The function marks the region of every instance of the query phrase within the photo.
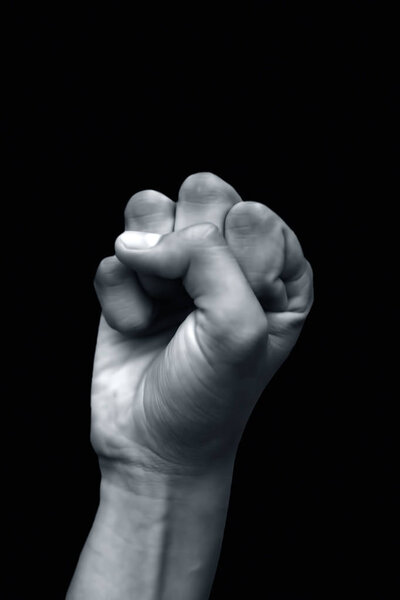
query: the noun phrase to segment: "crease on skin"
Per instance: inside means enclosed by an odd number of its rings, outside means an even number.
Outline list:
[[[163,465],[165,466],[174,464],[170,456],[167,461],[165,457],[157,451],[157,436],[155,437],[151,424],[154,419],[150,413],[150,407],[146,401],[146,396],[152,398],[153,404],[155,403],[159,404],[151,390],[147,391],[150,384],[147,373],[144,373],[141,384],[140,404],[145,423],[144,429],[147,440],[149,440],[151,444],[150,449],[148,442],[141,443],[140,437],[138,441],[139,445],[152,454],[158,464],[157,466]],[[158,419],[161,415],[160,408],[154,407],[152,412],[156,412]],[[156,360],[159,361],[161,355],[157,355]],[[158,364],[158,371],[160,370],[160,366]],[[169,469],[166,470],[168,473]],[[176,464],[178,466],[177,461]]]
[[[192,321],[193,321],[191,329],[197,345],[204,359],[212,371],[216,371],[214,365],[210,360],[207,353],[204,349],[202,340],[200,341],[201,336],[198,330],[203,328],[204,329],[198,319],[201,318],[202,309],[198,308],[193,314],[193,318]]]
[[[209,205],[222,204],[226,203],[227,204],[231,202],[230,198],[226,192],[219,194],[216,192],[210,191],[207,193],[201,193],[201,199],[198,197],[194,197],[196,198],[190,197],[191,198],[185,196],[179,199],[180,202],[184,202],[193,205],[205,205],[203,204]]]
[[[163,234],[170,233],[173,229],[175,217],[175,209],[176,203],[166,196],[153,190],[145,190],[134,195],[128,203],[124,213],[125,227],[125,231],[134,230],[138,230],[153,233]],[[142,277],[146,280],[146,276]]]
[[[242,201],[235,189],[213,173],[205,172],[191,175],[184,181],[179,191],[179,198],[178,203],[182,201],[189,204],[195,205],[223,204],[225,203],[233,205]]]
[[[313,289],[312,282],[312,278],[308,276],[307,271],[303,275],[304,279],[304,283],[303,288],[305,291],[304,297],[302,297],[303,292],[293,295],[289,300],[289,308],[288,312],[299,315],[303,315],[305,319],[311,309],[314,299]],[[299,306],[290,306],[290,302],[296,303],[294,302],[298,300],[300,304]]]
[[[130,214],[127,206],[126,217],[129,223],[142,220],[146,229],[152,223],[165,223],[172,221],[172,229],[163,234],[179,233],[184,240],[187,235],[189,245],[181,250],[188,255],[184,271],[178,278],[184,283],[190,275],[192,263],[191,246],[201,244],[203,239],[191,238],[186,229],[203,225],[204,221],[193,223],[174,231],[175,210],[180,202],[198,207],[197,218],[211,214],[210,206],[218,206],[216,213],[221,216],[224,212],[224,206],[232,208],[240,205],[236,215],[232,214],[232,229],[239,239],[240,249],[249,255],[248,260],[243,260],[243,271],[254,292],[262,276],[268,279],[271,296],[274,287],[282,282],[287,295],[289,287],[292,304],[291,310],[263,311],[270,325],[266,344],[285,350],[285,334],[292,338],[298,336],[312,303],[312,270],[304,256],[296,236],[283,222],[278,215],[260,203],[250,203],[254,208],[246,215],[245,204],[234,189],[214,175],[205,173],[191,176],[181,186],[178,203],[155,191],[139,192],[136,207],[133,202],[130,210],[137,210],[136,214]],[[150,453],[154,452],[154,461],[159,460],[165,468],[174,469],[174,452],[167,460],[153,451],[157,446],[153,443],[156,427],[150,432],[153,413],[170,429],[170,419],[167,410],[162,411],[162,407],[175,410],[172,402],[166,407],[162,400],[164,384],[160,381],[159,397],[150,403],[144,402],[144,387],[149,400],[152,386],[148,376],[149,369],[156,367],[160,380],[170,377],[166,367],[166,357],[171,350],[170,340],[165,348],[156,355],[147,367],[140,380],[143,396],[140,400],[143,414],[141,428],[146,424],[148,438],[151,443]],[[213,342],[228,353],[231,340],[235,344],[236,337],[228,335],[224,346],[224,338],[218,336],[218,330],[212,324],[207,327],[207,310],[199,306],[197,297],[196,308],[184,320],[188,335],[193,335],[195,345],[211,372],[215,373],[220,365],[213,363]],[[254,243],[261,237],[275,236],[278,228],[283,232],[284,244],[276,248],[276,252],[282,254],[282,265],[279,260],[279,269],[255,269],[254,263],[261,259],[260,254],[254,251]],[[222,232],[229,221],[229,209],[222,220]],[[262,218],[265,208],[272,212],[266,219]],[[267,230],[252,231],[264,223]],[[214,229],[220,230],[219,225],[207,220]],[[240,259],[235,257],[232,250],[232,259],[240,265]],[[195,210],[188,209],[186,215],[195,214]],[[197,386],[205,383],[198,376]],[[221,246],[217,244],[210,249],[214,251]],[[275,255],[275,246],[272,246],[271,254]],[[289,273],[289,277],[283,278],[285,271]],[[185,414],[181,416],[184,425]],[[215,231],[210,227],[210,234]]]
[[[124,215],[126,219],[134,219],[135,217],[139,217],[156,214],[162,214],[169,217],[170,215],[170,210],[175,207],[175,202],[163,194],[155,190],[150,189],[139,192],[133,195],[129,201],[124,211]]]
[[[191,418],[191,424],[188,428],[194,433],[197,431],[199,424],[202,429],[204,425],[204,419],[208,419],[212,417],[217,426],[220,421],[220,410],[216,411],[215,409],[221,406],[221,397],[215,390],[215,386],[211,386],[207,385],[208,378],[202,377],[197,371],[191,359],[192,357],[188,355],[187,365],[190,370],[192,378],[195,383],[187,389],[188,397],[193,397],[190,403],[193,411]],[[179,413],[179,407],[175,407],[186,429],[187,427],[188,413],[181,411]],[[197,387],[202,390],[201,398],[201,402],[192,401],[199,394],[196,390]],[[210,441],[210,435],[214,435],[212,431],[208,430],[201,437]],[[194,334],[191,327],[184,332],[190,336]],[[210,367],[213,372],[215,378],[215,365]],[[194,388],[194,396],[192,396],[192,388]],[[192,442],[189,446],[192,451]],[[176,379],[176,374],[173,375]]]
[[[308,262],[304,257],[304,261],[301,268],[300,272],[293,276],[288,277],[286,278],[282,278],[282,280],[286,283],[295,283],[297,282],[307,273],[308,269]]]
[[[168,416],[168,411],[175,412],[177,419],[181,423],[185,430],[188,428],[187,419],[188,416],[186,412],[180,411],[178,406],[170,402],[170,398],[165,399],[165,394],[162,390],[162,385],[157,396],[150,390],[152,400],[156,399],[150,415],[143,394],[142,401],[142,407],[144,411],[145,418],[148,424],[147,433],[153,441],[151,452],[157,461],[158,459],[167,473],[183,475],[182,466],[175,451],[170,452],[168,457],[159,453],[154,442],[157,438],[152,431],[151,422],[158,421],[166,427],[178,450],[183,441],[180,435],[175,434],[171,425],[171,420]],[[157,367],[159,382],[163,379],[165,387],[165,371],[163,363],[167,358],[165,354],[164,357],[160,357]],[[201,406],[197,407],[193,405],[197,412],[200,419],[204,419],[204,412],[201,411]],[[186,444],[187,450],[191,452],[194,450],[191,444]],[[172,351],[169,343],[165,350],[167,354]],[[146,380],[143,385],[147,386],[150,383]],[[185,438],[185,433],[183,430],[183,438]],[[200,422],[195,419],[195,423]],[[172,421],[176,420],[172,417]],[[178,467],[177,471],[174,469]]]

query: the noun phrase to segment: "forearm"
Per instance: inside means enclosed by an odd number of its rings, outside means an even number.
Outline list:
[[[221,546],[228,505],[231,480],[231,469],[225,469],[221,472],[192,477],[180,476],[157,476],[136,470],[129,485],[122,485],[119,477],[102,479],[99,506],[95,520],[81,555],[66,600],[206,600],[209,595],[217,564]]]

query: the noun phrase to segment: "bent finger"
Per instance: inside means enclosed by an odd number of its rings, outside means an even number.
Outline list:
[[[111,327],[122,333],[131,334],[145,330],[153,320],[155,311],[155,304],[147,295],[141,286],[135,273],[119,261],[116,256],[111,256],[102,260],[97,270],[94,281],[94,285],[102,310],[105,319]]]

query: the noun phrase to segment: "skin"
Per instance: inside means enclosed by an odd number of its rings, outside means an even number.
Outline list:
[[[149,190],[133,195],[125,210],[125,231],[115,241],[115,255],[101,261],[94,282],[102,309],[93,370],[91,440],[100,462],[104,500],[67,598],[207,598],[217,562],[229,496],[231,476],[238,445],[248,419],[262,391],[295,345],[313,301],[312,270],[293,231],[265,204],[244,201],[230,185],[211,173],[197,173],[187,178],[181,186],[177,203],[156,191]],[[160,500],[167,497],[179,503],[179,510],[169,509],[168,526],[172,536],[163,558],[164,578],[157,591],[147,592],[155,580],[161,581],[155,565],[147,567],[148,579],[134,573],[133,565],[141,561],[151,535],[146,534],[134,550],[119,547],[131,526],[132,539],[148,513],[148,532],[159,518]],[[123,588],[101,595],[106,586],[101,574],[115,558],[112,574],[122,569],[117,580]],[[182,588],[175,588],[174,568],[181,572]],[[87,574],[98,572],[96,583]],[[206,523],[211,534],[202,535]],[[105,543],[115,535],[118,541]]]
[[[126,230],[157,233],[163,236],[155,247],[143,250],[128,249],[122,235],[115,242],[116,255],[101,262],[94,283],[103,311],[99,331],[94,365],[92,403],[92,442],[100,458],[110,463],[137,463],[156,470],[192,471],[206,467],[211,460],[229,459],[235,452],[246,422],[263,389],[294,346],[312,302],[312,273],[294,233],[277,215],[261,203],[243,201],[232,187],[213,174],[201,173],[188,177],[181,187],[177,203],[154,191],[139,192],[131,199],[125,211]],[[155,298],[162,299],[165,308],[157,315]]]

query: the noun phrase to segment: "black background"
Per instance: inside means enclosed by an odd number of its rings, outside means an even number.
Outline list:
[[[395,392],[389,380],[397,349],[394,327],[397,319],[396,264],[395,168],[398,158],[398,90],[396,20],[383,3],[369,1],[338,3],[249,2],[224,8],[203,2],[179,6],[129,3],[26,5],[10,2],[3,18],[2,83],[4,104],[1,126],[8,156],[3,162],[3,225],[5,280],[4,345],[6,358],[3,424],[5,444],[3,462],[5,547],[9,558],[4,599],[63,598],[96,509],[99,478],[96,459],[89,445],[90,378],[99,310],[91,283],[100,258],[113,253],[113,240],[123,229],[123,209],[131,194],[148,187],[176,198],[181,181],[192,172],[211,170],[231,183],[245,199],[266,202],[296,231],[315,272],[315,305],[297,347],[265,391],[246,429],[238,456],[226,532],[212,599],[237,597],[300,600],[311,598],[394,598],[398,592],[398,472],[395,454],[398,421],[395,417]]]

